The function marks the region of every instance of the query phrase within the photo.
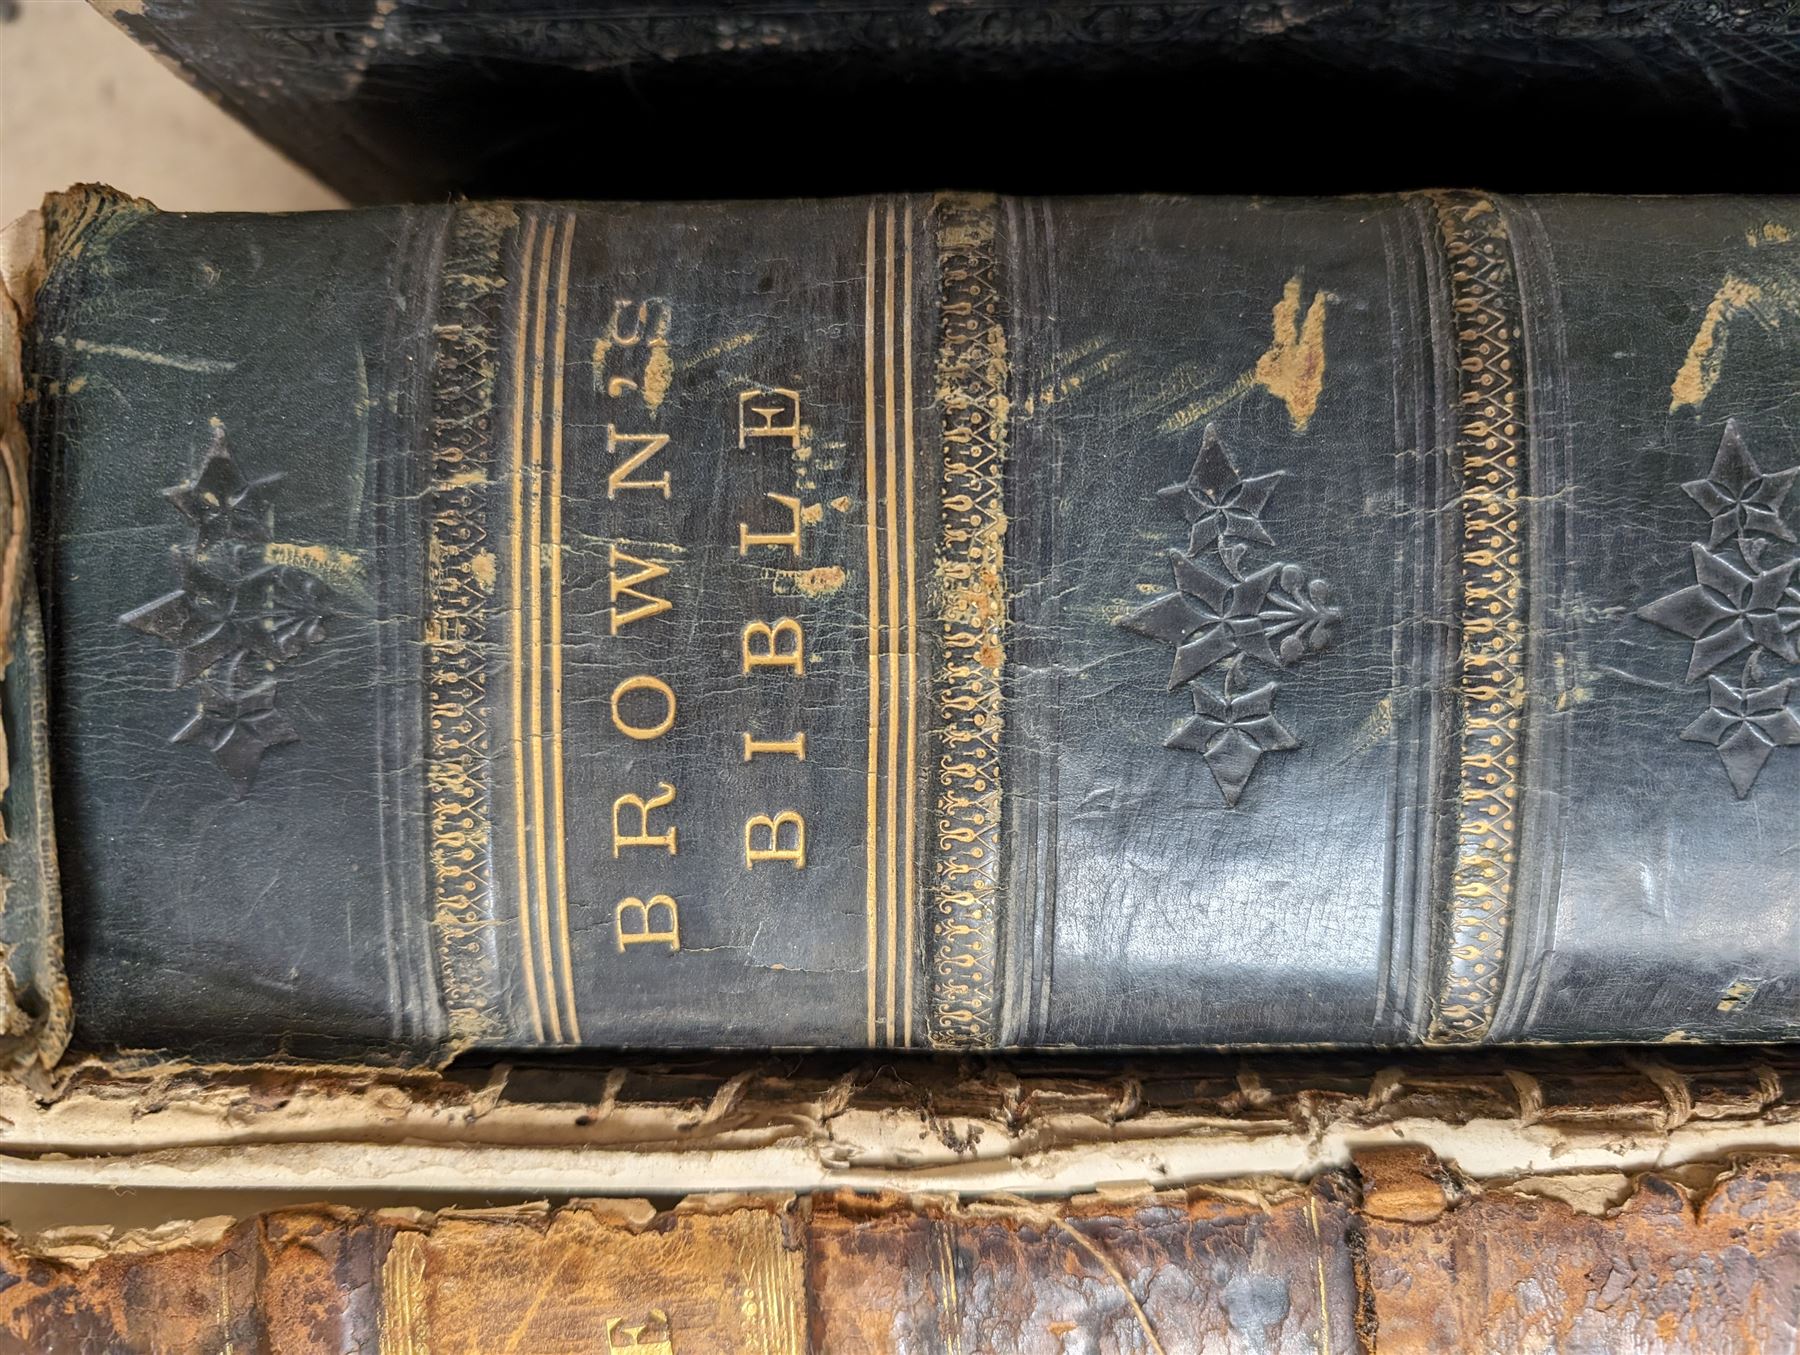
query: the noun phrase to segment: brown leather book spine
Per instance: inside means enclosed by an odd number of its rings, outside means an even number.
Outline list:
[[[865,1195],[694,1200],[661,1213],[644,1203],[584,1203],[436,1213],[308,1208],[109,1238],[67,1231],[0,1243],[0,1352],[205,1350],[460,1355],[634,1352],[638,1355],[897,1355],[901,1352],[1009,1353],[1255,1351],[1407,1352],[1548,1349],[1739,1352],[1791,1350],[1800,1319],[1800,1162],[1776,1158],[1685,1168],[1624,1183],[1574,1175],[1481,1186],[1417,1149],[1384,1149],[1304,1184],[1271,1181],[1062,1201]]]

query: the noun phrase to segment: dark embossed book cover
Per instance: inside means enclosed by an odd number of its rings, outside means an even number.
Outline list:
[[[90,3],[261,136],[355,202],[434,201],[454,192],[476,197],[733,198],[878,191],[947,183],[1035,191],[1335,192],[1476,177],[1489,187],[1597,191],[1780,187],[1788,149],[1800,132],[1800,10],[1789,0],[865,0],[421,0],[94,0]]]
[[[1462,191],[1350,199],[888,197],[724,204],[474,204],[276,217],[170,215],[96,190],[51,200],[35,275],[20,286],[32,521],[7,556],[28,573],[7,683],[9,1032],[20,1058],[53,1059],[66,1034],[59,927],[79,1045],[221,1057],[440,1059],[461,1050],[553,1046],[1120,1047],[1784,1039],[1800,1020],[1800,505],[1791,417],[1796,212],[1788,200],[1503,198]]]

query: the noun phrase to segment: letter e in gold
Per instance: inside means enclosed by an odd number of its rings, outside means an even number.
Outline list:
[[[751,438],[781,438],[798,448],[801,434],[801,405],[799,393],[785,388],[772,387],[760,390],[745,391],[739,395],[739,449],[746,449]]]

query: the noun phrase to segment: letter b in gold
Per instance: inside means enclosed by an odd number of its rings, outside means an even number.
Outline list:
[[[779,861],[788,863],[795,869],[804,869],[806,864],[805,823],[803,816],[795,810],[783,810],[773,816],[757,814],[745,822],[744,841],[746,869],[753,869],[758,862]]]
[[[626,898],[618,903],[615,910],[615,936],[618,950],[621,954],[630,946],[662,942],[672,951],[680,950],[678,909],[675,899],[665,894],[656,894],[647,901],[634,897]],[[633,919],[633,925],[628,929],[626,919]]]

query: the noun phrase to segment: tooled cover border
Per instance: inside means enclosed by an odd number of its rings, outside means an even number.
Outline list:
[[[1792,232],[1769,202],[1505,199],[1447,193],[1352,201],[910,198],[771,204],[465,206],[256,221],[125,212],[48,286],[39,326],[41,539],[57,793],[78,1017],[90,1042],[204,1050],[555,1045],[1101,1046],[1777,1038],[1794,1034],[1800,725],[1791,704],[1799,625],[1782,368]],[[304,281],[273,335],[255,250]],[[155,270],[188,256],[210,276],[170,311]],[[134,350],[150,308],[176,365]],[[244,628],[196,623],[224,589]],[[71,283],[103,255],[113,291]]]

